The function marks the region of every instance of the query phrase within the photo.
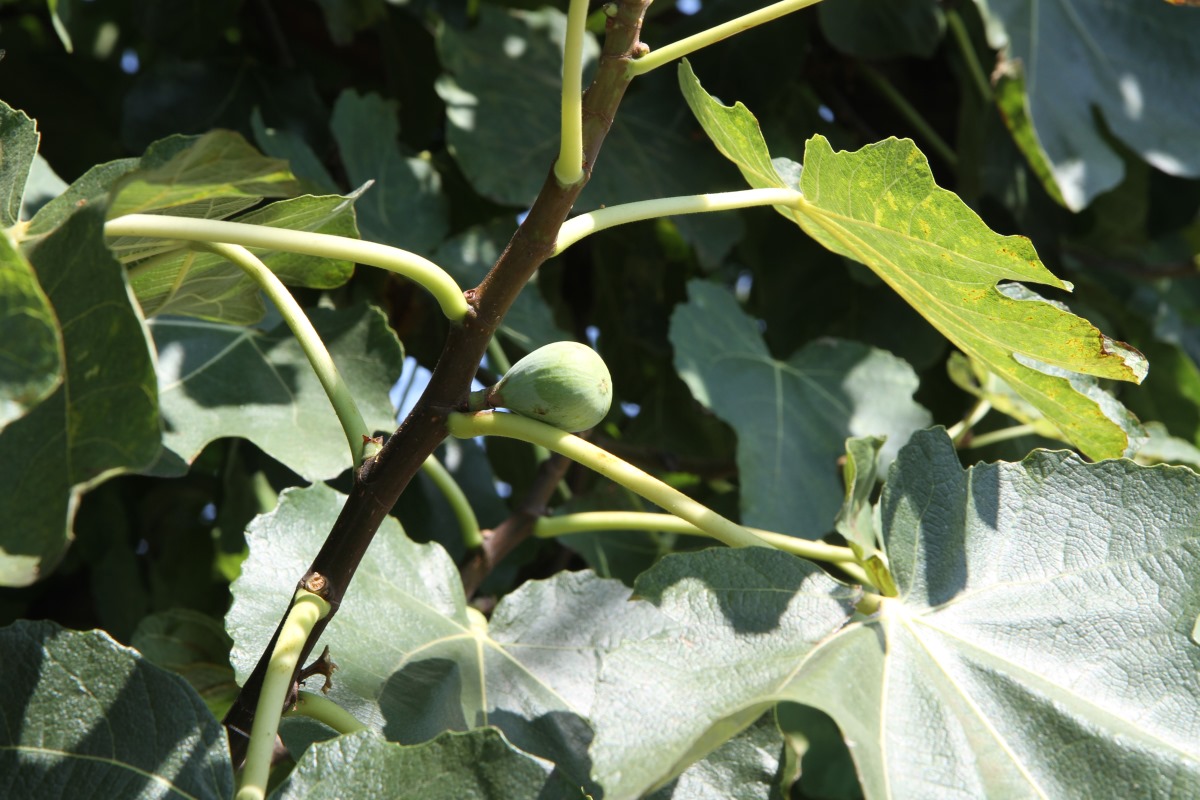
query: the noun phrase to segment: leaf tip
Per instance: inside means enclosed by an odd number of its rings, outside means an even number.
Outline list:
[[[1115,356],[1121,359],[1130,374],[1129,380],[1136,384],[1141,384],[1148,374],[1149,366],[1148,361],[1140,351],[1128,344],[1103,335],[1101,335],[1101,348],[1105,356]]]

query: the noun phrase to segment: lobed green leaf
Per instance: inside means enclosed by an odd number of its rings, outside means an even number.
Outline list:
[[[5,654],[5,703],[0,704],[0,792],[5,796],[50,800],[74,798],[94,792],[121,798],[178,796],[207,800],[227,800],[234,792],[234,777],[224,730],[192,689],[181,678],[159,668],[99,631],[79,632],[64,630],[55,623],[20,621],[0,631],[0,648]]]
[[[0,501],[0,571],[0,586],[24,586],[49,573],[66,549],[79,496],[91,486],[114,475],[148,467],[162,448],[154,365],[145,325],[131,296],[124,270],[104,246],[101,209],[83,208],[49,236],[36,242],[26,253],[61,328],[64,358],[62,383],[29,412],[0,431]]]
[[[886,548],[900,596],[885,600],[876,618],[850,626],[823,644],[798,671],[787,693],[834,716],[850,744],[868,797],[939,797],[951,786],[966,795],[1118,798],[1174,794],[1200,779],[1200,653],[1190,638],[1200,603],[1200,476],[1185,468],[1141,467],[1123,460],[1086,464],[1070,453],[1037,451],[1019,463],[981,464],[963,471],[948,436],[935,430],[917,435],[892,467],[881,503]]]
[[[688,303],[678,306],[672,317],[670,338],[675,350],[675,367],[696,398],[733,427],[738,436],[737,460],[741,480],[741,519],[747,525],[817,539],[832,529],[842,493],[836,466],[848,436],[886,435],[883,455],[886,465],[913,432],[930,424],[930,414],[911,399],[919,381],[909,365],[886,352],[853,342],[825,339],[806,345],[785,361],[775,359],[769,352],[754,321],[741,311],[731,293],[707,281],[690,282]]]
[[[599,579],[589,573],[562,573],[547,581],[529,582],[502,600],[486,627],[468,613],[457,569],[440,546],[415,544],[390,517],[380,530],[356,574],[354,591],[348,594],[318,646],[328,644],[339,667],[329,696],[389,739],[408,744],[422,743],[448,730],[464,731],[494,725],[521,750],[549,760],[576,786],[591,785],[586,749],[593,736],[588,718],[593,708],[595,675],[604,655],[626,637],[651,634],[664,624],[659,614],[647,604],[629,602],[630,590],[617,581]],[[306,489],[286,491],[277,510],[253,522],[249,532],[250,553],[233,588],[234,601],[226,625],[234,639],[233,664],[242,680],[252,670],[280,610],[279,587],[304,569],[346,498],[320,484]]]
[[[445,733],[426,743],[408,746],[384,741],[371,731],[347,735],[311,747],[273,797],[277,800],[340,800],[348,797],[357,800],[537,800],[548,797],[568,797],[572,787],[548,773],[547,766],[512,746],[497,729],[484,728],[462,733]]]
[[[1029,0],[976,0],[993,47],[1004,51],[1006,59],[1022,63],[1030,117],[1038,144],[1049,160],[1053,179],[1069,209],[1078,211],[1121,182],[1125,167],[1108,137],[1114,136],[1161,172],[1194,178],[1200,174],[1200,157],[1194,143],[1200,135],[1200,99],[1193,76],[1200,71],[1200,52],[1193,46],[1200,33],[1200,17],[1188,8],[1174,8],[1160,0],[1135,0],[1114,5],[1101,0],[1079,0],[1070,4],[1040,3]],[[1039,170],[1039,160],[1030,162]]]
[[[595,772],[608,800],[640,797],[646,791],[663,784],[755,721],[780,698],[780,691],[817,645],[848,621],[858,592],[835,582],[813,564],[772,549],[709,549],[698,553],[667,556],[638,579],[634,592],[656,606],[671,623],[656,635],[631,637],[605,659],[597,682],[594,722],[597,734],[590,750]]]
[[[1001,281],[1026,281],[1070,288],[1044,268],[1027,238],[994,234],[957,196],[935,185],[926,160],[911,141],[890,139],[853,153],[834,153],[824,137],[809,140],[798,187],[804,196],[795,205],[777,210],[830,250],[866,264],[954,344],[996,374],[1058,427],[1064,437],[1092,458],[1116,457],[1135,449],[1122,420],[1115,420],[1096,400],[1079,392],[1061,371],[1140,383],[1147,371],[1145,360],[1135,349],[1104,336],[1088,322],[1034,296],[1011,296],[996,285]],[[743,106],[725,107],[705,92],[685,62],[680,71],[681,85],[691,108],[719,149],[737,164],[753,187],[788,187],[772,160],[753,116]]]
[[[149,322],[158,354],[159,394],[165,428],[163,445],[189,465],[207,444],[221,437],[244,437],[309,481],[335,477],[351,465],[345,437],[324,390],[290,329],[282,321],[269,331],[188,319],[159,317]],[[340,310],[312,309],[308,315],[330,352],[369,426],[374,430],[392,430],[395,416],[388,393],[401,369],[404,353],[379,310],[360,306]]]

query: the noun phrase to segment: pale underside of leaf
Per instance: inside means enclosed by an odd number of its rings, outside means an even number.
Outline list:
[[[921,433],[893,467],[881,504],[888,553],[901,593],[884,601],[878,618],[848,627],[820,645],[789,690],[793,699],[820,707],[835,717],[850,742],[868,797],[955,796],[1115,797],[1154,796],[1175,787],[1200,785],[1197,702],[1200,692],[1200,654],[1188,637],[1200,603],[1200,517],[1191,498],[1200,496],[1200,477],[1182,468],[1142,468],[1121,460],[1088,465],[1067,454],[1037,452],[1019,464],[979,465],[964,472],[945,433]],[[855,669],[854,692],[844,691],[846,669]]]

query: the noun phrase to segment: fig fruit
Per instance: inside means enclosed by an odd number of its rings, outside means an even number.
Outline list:
[[[520,360],[493,386],[473,393],[469,402],[469,409],[503,408],[526,417],[547,423],[568,432],[577,432],[593,427],[604,418],[610,409],[612,398],[611,376],[603,360],[593,349],[581,343],[565,341],[543,346]]]

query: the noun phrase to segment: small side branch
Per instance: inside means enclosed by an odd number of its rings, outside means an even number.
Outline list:
[[[343,735],[367,729],[367,726],[338,704],[321,695],[301,690],[298,694],[295,708],[284,713],[283,717],[296,716],[304,716],[319,721]]]

